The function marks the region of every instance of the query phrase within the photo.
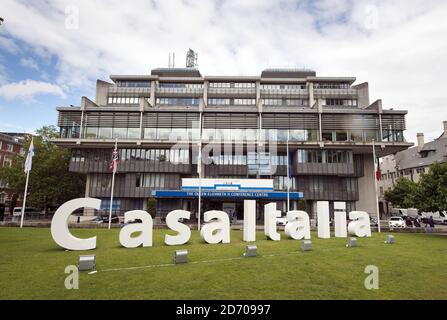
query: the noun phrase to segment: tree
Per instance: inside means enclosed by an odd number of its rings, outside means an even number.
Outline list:
[[[432,164],[428,173],[422,175],[418,185],[418,190],[416,200],[418,209],[427,212],[434,212],[447,210],[447,163],[439,164],[441,163]]]
[[[403,177],[399,177],[396,181],[395,187],[389,190],[385,191],[384,196],[385,200],[392,203],[395,207],[396,206],[403,208],[410,208],[415,207],[416,203],[416,197],[418,190],[418,185],[414,182],[413,182],[408,179]]]
[[[51,139],[58,137],[58,130],[53,126],[45,126],[35,131],[37,135],[34,138],[34,154],[28,189],[27,205],[47,211],[50,206],[60,205],[66,201],[83,195],[85,180],[82,175],[68,171],[70,156],[69,150],[57,146],[51,142]],[[0,171],[0,179],[4,181],[18,194],[24,191],[26,177],[24,171],[24,165],[25,156],[16,156],[13,161],[12,166],[4,168]],[[24,146],[25,150],[28,150],[31,141],[31,137],[27,137]]]

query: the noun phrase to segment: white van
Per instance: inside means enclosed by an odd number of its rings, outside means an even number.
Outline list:
[[[447,224],[447,212],[445,211],[441,212],[437,211],[438,212],[422,212],[422,217],[426,219],[428,219],[433,216],[433,220],[435,224]]]
[[[37,210],[37,209],[29,207],[27,207],[26,206],[24,216],[38,215],[42,213]],[[20,217],[22,213],[22,207],[15,207],[13,210],[13,214],[12,212],[13,217]]]

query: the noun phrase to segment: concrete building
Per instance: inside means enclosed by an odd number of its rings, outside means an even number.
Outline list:
[[[400,177],[404,177],[414,182],[418,182],[422,174],[428,172],[431,165],[437,162],[442,163],[447,162],[447,121],[443,121],[443,133],[436,139],[426,143],[424,140],[424,133],[417,133],[417,146],[383,157],[380,162],[381,179],[378,183],[379,191],[379,201],[380,211],[384,213],[389,213],[389,204],[384,200],[384,192],[394,187],[396,179]]]
[[[258,218],[263,205],[272,201],[277,202],[280,210],[285,210],[287,201],[287,180],[291,179],[290,196],[291,208],[304,207],[311,214],[315,212],[317,200],[328,200],[332,211],[334,201],[345,201],[348,210],[361,209],[371,213],[376,212],[372,142],[376,141],[377,157],[393,154],[413,145],[404,141],[405,119],[406,111],[383,109],[381,99],[370,104],[368,83],[354,84],[354,77],[319,77],[313,70],[291,69],[266,69],[258,76],[202,76],[198,69],[190,68],[159,68],[146,75],[112,75],[109,81],[97,80],[95,100],[82,97],[79,107],[58,107],[60,138],[54,142],[73,151],[69,170],[87,174],[86,195],[102,199],[102,209],[106,210],[110,204],[111,176],[109,165],[114,144],[117,137],[120,156],[116,178],[113,208],[118,215],[129,209],[146,209],[150,198],[157,199],[157,214],[163,216],[173,209],[183,208],[197,213],[198,172],[201,172],[203,191],[202,211],[216,209],[234,212],[241,219],[243,208],[242,199],[257,199]],[[197,165],[199,143],[203,146],[200,169]]]
[[[0,133],[0,170],[5,167],[11,166],[13,160],[15,156],[20,155],[24,155],[25,151],[23,147],[23,141],[26,134],[18,133],[5,133]],[[4,205],[7,212],[9,212],[11,204],[11,201],[16,203],[17,207],[21,205],[22,197],[24,195],[16,195],[17,199],[13,199],[14,195],[13,191],[10,189],[6,183],[0,180],[0,205]]]

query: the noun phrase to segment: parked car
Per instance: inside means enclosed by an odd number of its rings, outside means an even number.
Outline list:
[[[277,218],[277,225],[281,225],[284,226],[287,224],[287,218],[288,217],[284,216],[280,218]]]
[[[99,224],[104,223],[108,223],[109,221],[109,217],[107,216],[99,216],[94,219],[90,221],[93,223],[95,223]],[[112,216],[111,221],[111,223],[119,223],[119,217],[117,216]]]
[[[388,223],[390,228],[403,228],[407,225],[406,224],[405,220],[401,217],[391,217]]]

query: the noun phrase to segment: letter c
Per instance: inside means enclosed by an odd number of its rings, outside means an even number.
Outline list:
[[[51,234],[55,242],[60,246],[66,249],[78,251],[83,250],[91,250],[96,248],[96,236],[86,239],[80,239],[73,236],[68,229],[68,221],[71,214],[76,210],[85,207],[92,208],[98,210],[100,209],[101,201],[100,199],[92,198],[78,198],[69,201],[60,206],[54,214],[51,225]]]

